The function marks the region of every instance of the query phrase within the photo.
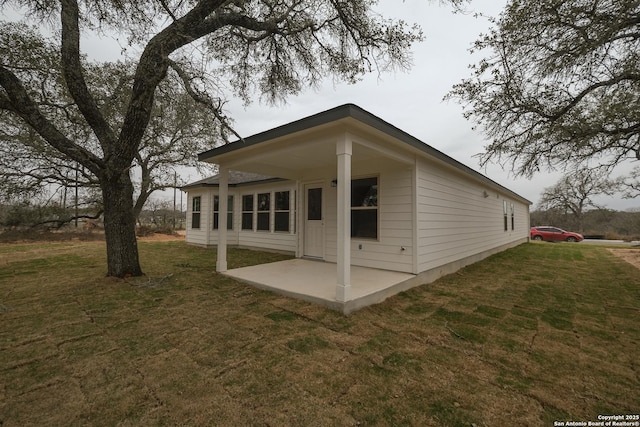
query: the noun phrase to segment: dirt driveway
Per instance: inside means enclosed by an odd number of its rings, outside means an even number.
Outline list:
[[[633,265],[640,270],[640,249],[626,249],[610,248],[609,251],[613,254],[621,258],[629,263]]]

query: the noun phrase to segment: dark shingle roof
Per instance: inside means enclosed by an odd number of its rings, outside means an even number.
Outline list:
[[[277,181],[281,181],[282,179],[264,175],[231,170],[229,173],[229,186],[236,186],[259,183]],[[186,185],[180,188],[183,189],[190,189],[200,187],[219,187],[219,175],[215,175]]]

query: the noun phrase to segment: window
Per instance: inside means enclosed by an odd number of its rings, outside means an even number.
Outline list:
[[[242,224],[241,226],[242,230],[253,230],[253,194],[249,195],[242,195]]]
[[[232,195],[229,195],[228,198],[227,222],[227,229],[232,231],[233,227],[233,201],[234,199]],[[219,210],[219,196],[215,194],[214,199],[214,212],[213,229],[216,230],[218,229],[218,225],[219,217],[218,218]]]
[[[378,235],[378,177],[358,179],[351,180],[351,237],[377,239]]]
[[[311,220],[316,221],[322,220],[322,188],[309,188],[307,192],[307,220]]]
[[[242,230],[251,230],[262,231],[289,232],[291,225],[291,216],[290,191],[271,192],[242,195],[242,213],[241,226]]]
[[[504,227],[504,231],[507,231],[508,229],[508,221],[507,217],[508,213],[508,204],[506,200],[503,200],[503,211]]]
[[[270,227],[270,193],[261,193],[257,195],[257,230],[262,231],[269,231]]]
[[[290,219],[290,208],[289,191],[283,191],[281,192],[275,192],[274,195],[275,202],[274,211],[274,231],[279,232],[288,232],[290,224],[289,217]]]
[[[514,211],[514,204],[512,203],[510,204],[511,218],[511,230],[513,231],[515,228]]]
[[[201,198],[202,197],[198,196],[197,197],[193,197],[192,202],[192,215],[191,228],[194,229],[199,229],[200,227],[200,220],[201,202]]]

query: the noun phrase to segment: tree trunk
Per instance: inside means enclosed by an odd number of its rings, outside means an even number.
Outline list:
[[[133,186],[129,174],[125,171],[113,179],[101,179],[104,208],[104,222],[107,253],[108,276],[120,277],[135,276],[143,275],[139,262],[137,243],[135,232],[135,217],[133,207]]]

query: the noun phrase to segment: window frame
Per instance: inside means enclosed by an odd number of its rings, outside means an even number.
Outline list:
[[[272,213],[271,204],[271,196],[272,192],[270,191],[268,192],[256,193],[256,204],[255,208],[256,214],[256,227],[255,231],[267,232],[271,232],[271,211]],[[264,219],[266,216],[266,224]],[[264,199],[266,198],[266,204]],[[266,225],[266,229],[264,226]]]
[[[514,203],[510,203],[511,221],[511,230],[514,231],[515,229],[515,210]]]
[[[277,187],[267,190],[256,190],[242,194],[238,194],[239,202],[240,221],[239,230],[266,233],[295,234],[297,221],[296,214],[296,192],[294,188],[290,187]],[[286,230],[282,229],[276,229],[276,217],[279,214],[286,214]],[[288,193],[286,206],[277,206],[277,199],[276,195],[280,193]],[[249,214],[251,218],[252,228],[246,228]],[[249,198],[251,198],[251,210],[246,209]],[[262,228],[260,228],[260,216],[262,216]],[[275,209],[278,207],[286,207],[286,209]],[[266,216],[269,221],[264,221]],[[268,228],[264,227],[268,224]]]
[[[504,199],[503,202],[503,218],[504,230],[505,232],[508,231],[508,203],[506,199]]]
[[[380,231],[380,202],[379,197],[380,191],[380,179],[379,175],[375,175],[371,176],[365,176],[351,179],[351,199],[350,203],[351,229],[351,239],[372,241],[371,240],[379,241]],[[376,183],[372,185],[371,188],[375,188],[375,204],[371,204],[354,206],[355,198],[354,185],[359,181],[373,180],[374,178]],[[353,226],[358,222],[355,217],[361,214],[361,212],[366,213],[375,212],[375,236],[370,236],[354,235],[358,228]],[[365,198],[371,197],[367,192]]]
[[[241,197],[241,230],[246,231],[255,231],[254,224],[255,226],[255,197],[253,192],[249,194],[243,194]],[[245,210],[245,198],[251,198],[251,210]],[[245,219],[247,215],[251,215],[251,227],[249,228],[245,227]]]
[[[227,230],[233,230],[233,222],[234,200],[234,195],[228,195],[227,210]],[[213,198],[213,230],[218,230],[219,214],[219,194],[215,194]]]
[[[201,229],[201,216],[202,196],[194,196],[192,199],[192,205],[191,216],[192,214],[191,223],[191,229]],[[197,227],[193,225],[197,223]]]
[[[291,229],[291,190],[284,190],[280,191],[273,191],[273,233],[289,233]],[[286,193],[286,209],[279,209],[278,198],[278,193]],[[278,220],[279,214],[283,214],[286,213],[286,229],[278,229],[279,222]]]

